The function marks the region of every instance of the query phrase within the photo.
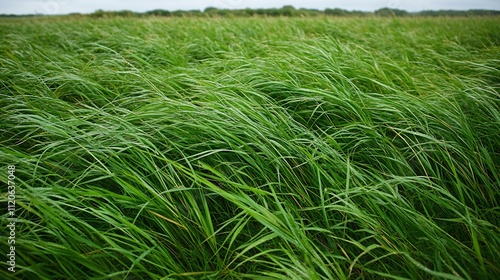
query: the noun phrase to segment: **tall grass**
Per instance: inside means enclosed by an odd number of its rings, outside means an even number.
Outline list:
[[[1,20],[0,24],[0,72],[1,140],[0,156],[4,165],[16,165],[17,184],[16,273],[1,269],[2,278],[52,279],[494,279],[499,273],[500,96],[500,36],[497,18],[437,19],[132,19],[75,20],[71,18]],[[1,257],[7,255],[7,237],[1,236]],[[7,225],[7,211],[3,211],[2,225]],[[0,176],[4,183],[8,174],[5,170]]]

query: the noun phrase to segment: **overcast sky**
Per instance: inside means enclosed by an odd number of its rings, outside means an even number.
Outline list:
[[[480,9],[485,9],[500,10],[500,0],[387,0],[307,0],[305,1],[293,0],[174,0],[57,0],[0,0],[0,14],[33,14],[37,13],[46,14],[89,13],[99,9],[108,10],[129,10],[140,12],[157,9],[171,10],[192,10],[190,9],[202,10],[209,6],[213,7],[237,9],[246,8],[277,8],[287,5],[292,5],[297,8],[311,8],[323,10],[326,8],[340,8],[350,10],[354,10],[373,11],[383,7],[395,8],[410,11],[449,9],[457,10]]]

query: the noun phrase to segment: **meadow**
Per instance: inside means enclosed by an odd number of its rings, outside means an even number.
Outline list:
[[[0,20],[0,147],[2,194],[0,252],[2,279],[495,279],[500,273],[500,17],[441,18],[333,18],[121,18],[43,17]],[[8,269],[8,168],[15,165],[15,273]]]

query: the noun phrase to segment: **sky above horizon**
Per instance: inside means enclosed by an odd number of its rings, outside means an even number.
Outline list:
[[[500,0],[421,0],[417,1],[407,0],[352,0],[348,1],[334,0],[311,0],[307,1],[291,0],[197,0],[190,1],[178,0],[109,0],[105,1],[99,0],[0,0],[0,14],[57,14],[80,13],[91,13],[99,9],[106,10],[129,10],[137,12],[143,12],[158,9],[168,10],[172,11],[177,10],[203,10],[207,7],[213,7],[231,9],[256,8],[279,8],[285,5],[291,5],[297,8],[307,8],[323,10],[326,8],[340,8],[348,10],[374,11],[380,8],[386,7],[410,11],[435,10],[460,10],[479,9],[500,10]]]

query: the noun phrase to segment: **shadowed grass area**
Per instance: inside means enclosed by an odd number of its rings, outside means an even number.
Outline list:
[[[387,18],[159,19],[108,19],[88,20],[64,18],[4,19],[0,20],[0,154],[5,168],[0,177],[6,183],[8,165],[16,165],[16,273],[1,269],[2,278],[37,279],[493,279],[500,273],[499,195],[500,179],[500,75],[498,18]],[[0,254],[7,260],[7,235],[1,235]],[[9,218],[6,209],[1,215],[4,229]],[[1,202],[8,200],[5,186]]]

